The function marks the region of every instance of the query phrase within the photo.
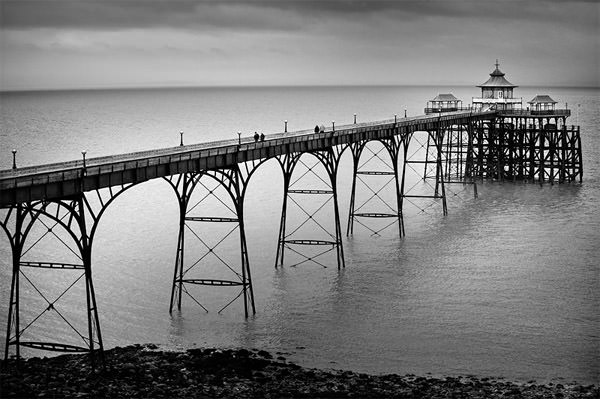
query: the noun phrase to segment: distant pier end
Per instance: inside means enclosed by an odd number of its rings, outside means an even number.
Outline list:
[[[449,166],[445,169],[450,170],[453,163],[460,164],[463,159],[472,158],[474,176],[503,180],[523,180],[558,183],[578,180],[582,182],[583,170],[580,133],[580,126],[568,125],[567,118],[572,114],[565,103],[565,108],[557,108],[558,102],[546,94],[538,94],[523,107],[523,98],[514,98],[514,89],[518,87],[507,80],[497,61],[495,67],[487,81],[477,87],[481,88],[481,97],[472,97],[472,104],[466,107],[462,107],[462,101],[451,94],[440,94],[428,102],[424,113],[441,115],[445,113],[465,110],[475,113],[495,110],[495,118],[490,119],[487,128],[475,127],[468,137],[457,137],[451,133],[445,136],[445,143]]]

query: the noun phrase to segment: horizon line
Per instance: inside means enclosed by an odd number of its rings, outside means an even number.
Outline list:
[[[4,89],[0,88],[0,93],[4,94],[15,93],[38,92],[92,91],[129,90],[193,89],[223,89],[256,88],[291,88],[346,87],[477,87],[477,85],[463,84],[292,84],[254,85],[250,84],[246,85],[167,85],[113,86],[80,87],[52,88],[16,88]],[[519,85],[518,87],[576,88],[581,89],[600,89],[600,86],[578,85]]]

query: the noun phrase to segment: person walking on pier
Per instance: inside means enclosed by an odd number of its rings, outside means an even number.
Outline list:
[[[257,132],[255,130],[255,133],[253,137],[254,137],[254,141],[257,142],[258,142],[259,138],[259,136]]]
[[[264,141],[265,137],[264,133],[261,133],[260,136],[260,141]]]

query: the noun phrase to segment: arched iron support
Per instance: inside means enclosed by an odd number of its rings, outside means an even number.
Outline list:
[[[409,154],[410,143],[414,140],[418,140],[414,138],[415,131],[410,132],[405,136],[404,143],[404,165],[402,175],[400,194],[402,198],[401,202],[403,205],[405,199],[427,198],[436,199],[442,199],[443,216],[447,215],[447,208],[445,188],[443,177],[443,165],[442,158],[445,128],[442,121],[438,120],[434,128],[426,130],[427,134],[427,154],[431,148],[435,150],[435,161],[430,161],[426,154],[426,160],[412,159],[418,155],[418,150],[412,154]],[[433,195],[410,194],[410,189],[406,190],[406,171],[410,164],[426,164],[435,162],[435,184],[433,187]],[[419,142],[424,149],[426,145]],[[429,177],[426,171],[426,178]]]
[[[335,249],[338,270],[345,267],[342,239],[340,214],[339,214],[337,186],[337,173],[341,154],[346,147],[336,146],[321,150],[307,152],[315,157],[324,168],[328,176],[328,182],[319,176],[310,168],[306,173],[296,180],[292,181],[293,172],[301,161],[301,156],[306,153],[296,153],[288,154],[277,157],[283,173],[284,186],[282,212],[278,240],[278,244],[275,262],[275,267],[283,266],[286,247],[290,250],[292,245],[322,245],[326,242],[332,247],[328,250],[321,252],[315,256],[307,256],[298,251],[292,250],[305,259],[301,263],[311,261],[325,267],[322,263],[315,261],[315,258]],[[331,240],[298,240],[290,237],[292,233],[286,234],[288,199],[295,202],[289,195],[330,195],[333,201],[335,233],[333,234],[319,224],[320,228],[324,230],[331,238]],[[291,188],[310,171],[320,180],[327,185],[327,189],[322,190],[308,189],[297,189]],[[309,219],[314,221],[313,215],[325,206],[326,202],[311,215],[296,202],[296,203]]]
[[[398,133],[389,138],[367,141],[368,140],[352,143],[350,147],[353,159],[353,177],[347,228],[347,235],[353,234],[354,221],[359,217],[372,218],[380,218],[387,217],[397,219],[399,233],[399,237],[404,237],[404,229],[403,216],[401,206],[401,200],[399,170],[398,164],[400,149],[403,144],[403,139]],[[392,179],[387,182],[377,191],[375,191],[362,179],[363,184],[374,194],[357,208],[356,205],[356,180],[359,175],[370,176],[392,175]],[[378,153],[371,151],[371,157],[361,165],[360,160],[362,154],[367,144],[373,141],[377,141],[381,143],[389,156],[389,170],[361,170],[374,158],[378,158],[382,163],[386,164],[387,160],[383,160]],[[364,206],[375,198],[379,198],[393,213],[388,212],[357,212]],[[389,205],[384,199],[380,197],[379,192],[393,181],[394,181],[396,201],[396,209]],[[378,230],[374,230],[360,222],[358,222],[377,235],[395,222],[388,224],[383,228]]]
[[[91,260],[93,239],[100,219],[106,209],[116,197],[133,185],[122,185],[118,191],[114,192],[111,186],[108,199],[103,197],[99,190],[95,190],[100,203],[100,209],[95,210],[85,193],[58,200],[45,200],[20,203],[7,210],[6,216],[0,223],[10,240],[12,253],[12,279],[4,358],[9,359],[11,346],[15,348],[15,356],[18,361],[21,355],[21,347],[62,352],[84,352],[90,354],[93,366],[97,353],[102,364],[104,363],[103,344],[92,277]],[[46,311],[53,310],[80,336],[84,343],[83,346],[52,342],[25,341],[21,339],[23,332],[34,324],[36,318],[22,329],[20,323],[20,300],[19,295],[21,274],[48,303]],[[22,271],[22,267],[58,270],[82,270],[83,274],[72,283],[58,298],[50,302]],[[86,292],[87,336],[77,330],[57,309],[54,305],[72,286],[82,278],[85,280]],[[76,264],[60,262],[25,261],[21,258],[49,234],[56,236],[81,262]],[[37,221],[48,230],[25,250],[25,246],[29,234]],[[76,248],[76,251],[52,231],[58,225],[68,234]],[[15,216],[14,233],[9,225],[13,211]],[[39,217],[43,216],[54,223],[49,227]],[[56,211],[49,211],[52,206],[56,207]],[[86,217],[91,218],[90,223],[86,222]]]
[[[171,314],[176,303],[178,310],[181,310],[182,296],[184,292],[206,311],[209,311],[185,289],[185,284],[220,286],[241,286],[241,292],[232,300],[222,308],[219,312],[225,309],[239,297],[243,296],[245,317],[249,317],[249,309],[255,314],[255,306],[245,230],[244,219],[244,198],[248,181],[255,170],[264,161],[256,162],[249,161],[256,167],[248,168],[246,164],[244,174],[238,165],[230,169],[208,170],[195,173],[188,173],[170,177],[165,179],[173,188],[178,199],[180,214],[178,243],[169,310]],[[241,274],[236,273],[233,268],[226,264],[225,265],[237,275],[239,281],[205,278],[185,278],[185,274],[196,265],[195,264],[185,269],[184,259],[185,249],[185,232],[186,228],[193,232],[189,226],[189,222],[221,223],[225,222],[236,223],[239,233],[241,264]],[[236,217],[225,217],[217,216],[203,217],[193,216],[189,214],[192,210],[210,195],[216,196],[212,190],[194,206],[190,209],[190,197],[204,176],[211,178],[224,188],[233,203],[233,212]],[[232,230],[218,243],[220,243],[231,234]],[[206,245],[195,233],[196,238]],[[207,248],[209,252],[214,253],[212,248]],[[220,198],[221,203],[225,204]],[[225,263],[221,258],[221,262]]]

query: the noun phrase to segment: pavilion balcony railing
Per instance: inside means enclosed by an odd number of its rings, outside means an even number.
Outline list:
[[[499,115],[520,116],[552,116],[567,117],[571,116],[571,109],[562,109],[544,110],[510,109],[504,110],[498,110]]]
[[[436,107],[430,108],[432,107],[428,107],[424,109],[425,114],[431,114],[448,112],[463,111],[473,111],[475,110],[471,107]]]

